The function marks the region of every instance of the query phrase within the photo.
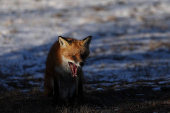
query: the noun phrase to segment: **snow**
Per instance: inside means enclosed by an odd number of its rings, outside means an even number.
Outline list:
[[[101,91],[105,90],[102,88],[96,88],[96,90]]]
[[[118,83],[117,86],[123,82],[131,83],[141,80],[160,80],[159,85],[166,84],[170,77],[170,21],[169,17],[170,13],[170,1],[164,0],[127,0],[129,1],[123,0],[120,1],[116,0],[74,0],[74,2],[69,0],[65,1],[53,0],[15,0],[9,1],[5,0],[1,0],[0,15],[0,74],[1,72],[0,81],[6,88],[8,86],[8,82],[12,79],[16,80],[32,78],[33,79],[43,79],[44,75],[46,57],[51,46],[58,38],[58,36],[75,37],[73,38],[82,39],[92,34],[93,38],[90,47],[91,54],[87,60],[83,69],[84,71],[84,75],[85,83],[93,82],[103,83],[103,86],[110,84],[111,85]],[[38,82],[30,81],[29,84],[37,84],[42,88],[42,81]],[[154,85],[153,82],[148,82],[148,85]]]
[[[161,86],[160,88],[159,86],[152,89],[154,91],[160,91],[161,90]]]

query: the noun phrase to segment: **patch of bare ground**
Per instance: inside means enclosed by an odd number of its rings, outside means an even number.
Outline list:
[[[150,49],[148,50],[153,51],[158,50],[162,48],[165,48],[170,49],[170,42],[162,42],[164,41],[155,42],[151,41],[149,45],[149,47]]]
[[[162,113],[170,111],[170,90],[167,90],[153,91],[151,86],[139,86],[134,88],[132,87],[128,89],[116,91],[112,89],[107,90],[97,91],[85,92],[85,101],[83,105],[79,105],[75,103],[74,105],[57,106],[52,104],[52,99],[50,98],[46,98],[43,96],[43,92],[35,89],[27,92],[22,92],[18,90],[5,92],[1,92],[0,95],[0,112],[3,113],[9,113],[7,112],[14,113],[45,113],[59,113],[57,112],[64,113],[102,113],[100,112],[111,113],[117,112],[122,113],[139,113],[146,112],[144,113],[156,112],[160,112]]]

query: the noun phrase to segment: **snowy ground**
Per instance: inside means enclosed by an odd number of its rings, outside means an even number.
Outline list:
[[[85,86],[98,90],[103,90],[103,87],[110,86],[116,90],[141,84],[153,86],[153,90],[159,90],[163,86],[170,87],[170,6],[170,1],[166,0],[93,0],[95,1],[87,0],[74,0],[74,2],[70,0],[65,1],[53,0],[13,0],[9,1],[5,0],[1,0],[0,15],[0,84],[8,89],[17,88],[25,90],[34,87],[40,87],[42,90],[46,57],[51,46],[58,38],[59,35],[69,37],[73,37],[78,39],[82,39],[92,34],[93,37],[90,48],[91,50],[91,54],[83,69],[84,70]]]

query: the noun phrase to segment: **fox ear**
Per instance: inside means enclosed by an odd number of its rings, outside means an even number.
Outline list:
[[[68,46],[69,46],[69,44],[67,40],[61,36],[58,37],[58,38],[60,45],[60,47],[65,48]]]
[[[90,41],[91,43],[92,36],[88,36],[88,37],[82,40],[83,41],[83,45],[87,47],[89,47]]]

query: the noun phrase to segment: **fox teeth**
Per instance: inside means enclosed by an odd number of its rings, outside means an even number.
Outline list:
[[[77,77],[77,75],[74,75],[72,74],[73,77]]]

